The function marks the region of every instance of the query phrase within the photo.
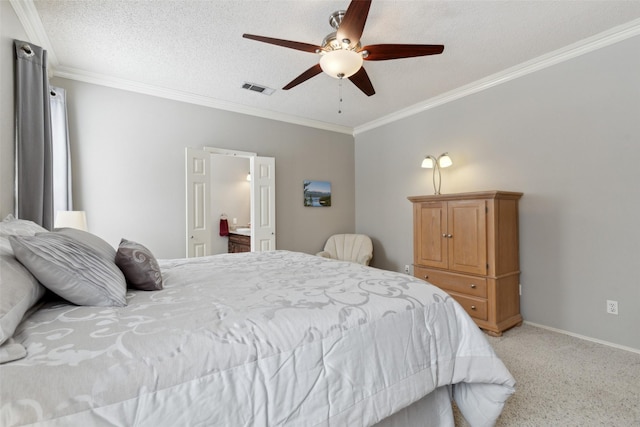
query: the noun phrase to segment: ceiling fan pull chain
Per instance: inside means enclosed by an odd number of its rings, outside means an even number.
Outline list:
[[[338,82],[339,80],[339,102],[338,113],[341,114],[342,112],[341,108],[343,99],[342,98],[342,83],[344,75],[345,74],[340,74],[339,77]]]

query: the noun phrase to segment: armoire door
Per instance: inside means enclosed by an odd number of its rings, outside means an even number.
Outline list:
[[[414,228],[416,231],[414,234],[414,264],[419,265],[445,269],[448,268],[447,256],[448,256],[446,235],[447,225],[447,206],[446,202],[427,202],[414,204],[414,217],[415,221]]]
[[[448,229],[446,233],[448,245],[448,269],[460,272],[483,275],[487,274],[487,243],[486,220],[486,202],[482,200],[466,200],[462,201],[447,201],[447,208]]]

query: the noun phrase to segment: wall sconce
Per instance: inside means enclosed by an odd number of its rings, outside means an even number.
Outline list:
[[[79,230],[88,231],[85,211],[58,211],[54,223],[54,228],[66,228],[64,227],[79,229]]]
[[[433,180],[434,194],[439,195],[441,186],[441,177],[440,168],[445,168],[451,166],[453,163],[447,152],[441,154],[437,159],[433,156],[427,155],[423,161],[421,167],[424,168],[434,169],[433,174]],[[436,174],[437,176],[437,186],[436,183]]]
[[[246,176],[246,180],[249,181],[251,181],[251,176],[250,171]]]

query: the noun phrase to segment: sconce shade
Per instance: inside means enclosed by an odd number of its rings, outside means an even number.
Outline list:
[[[55,220],[54,224],[54,228],[73,228],[85,231],[89,231],[88,230],[85,211],[58,211]]]
[[[361,67],[363,63],[363,59],[361,55],[355,51],[339,49],[337,50],[330,51],[324,54],[319,61],[321,69],[327,74],[335,78],[348,78],[357,72]]]
[[[453,163],[451,158],[449,157],[448,153],[443,153],[438,159],[438,163],[439,167],[444,168],[451,166],[452,166]]]
[[[435,164],[433,157],[429,156],[427,156],[423,161],[421,167],[424,168],[433,168]]]
[[[249,172],[246,176],[246,180],[249,181],[251,181],[251,175]]]

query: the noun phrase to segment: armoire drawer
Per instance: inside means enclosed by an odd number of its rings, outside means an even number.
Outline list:
[[[487,298],[487,282],[486,278],[465,275],[459,274],[424,268],[425,267],[414,266],[414,276],[427,281],[443,289],[443,290],[480,298]]]
[[[487,300],[464,296],[456,293],[449,294],[460,304],[471,317],[477,319],[486,321],[488,318],[488,313]]]

